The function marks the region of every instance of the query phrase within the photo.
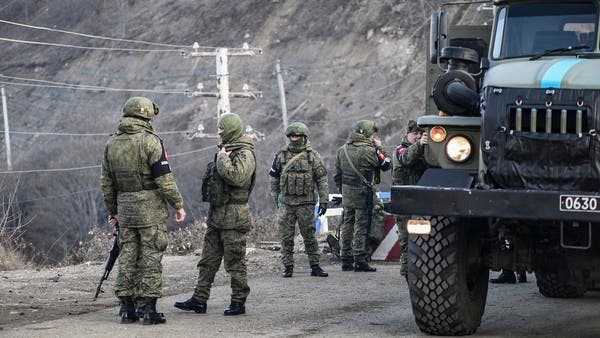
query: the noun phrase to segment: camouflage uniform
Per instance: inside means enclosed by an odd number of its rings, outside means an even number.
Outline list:
[[[230,273],[232,293],[231,297],[232,305],[243,306],[250,291],[247,281],[247,272],[245,260],[247,235],[251,225],[249,206],[247,202],[255,180],[256,163],[252,139],[244,134],[241,120],[237,114],[229,113],[222,115],[217,126],[224,131],[220,135],[223,143],[218,146],[222,149],[215,157],[215,161],[209,164],[203,180],[203,200],[210,203],[206,232],[200,260],[197,265],[199,272],[197,282],[192,299],[187,301],[205,305],[209,297],[211,286],[223,259],[226,272]],[[182,303],[176,303],[176,307],[189,311],[189,307],[177,305]],[[229,313],[225,310],[225,314],[241,314],[239,313]],[[223,148],[230,154],[223,153]]]
[[[167,231],[166,227],[169,214],[167,204],[178,210],[183,208],[183,199],[179,192],[168,162],[166,150],[161,139],[156,135],[149,121],[159,110],[154,103],[146,98],[135,97],[128,100],[123,110],[124,116],[118,126],[118,132],[110,137],[106,144],[102,167],[101,184],[105,205],[111,215],[118,215],[120,232],[119,237],[120,250],[118,275],[115,286],[115,292],[118,297],[131,297],[135,295],[148,298],[156,298],[162,296],[162,267],[161,260],[168,243]]]
[[[372,139],[372,134],[378,130],[372,121],[362,120],[357,122],[349,136],[347,143],[338,149],[337,154],[334,180],[338,189],[342,192],[343,214],[340,239],[342,266],[344,270],[348,263],[354,261],[354,271],[363,271],[360,267],[367,266],[367,235],[368,218],[372,218],[372,212],[369,208],[368,199],[372,201],[376,197],[372,185],[380,183],[380,171],[390,170],[391,164],[385,150],[382,146],[376,147]],[[368,185],[356,174],[345,154],[345,147],[351,161],[364,178],[368,181]]]
[[[283,277],[291,277],[291,271],[293,264],[295,225],[297,221],[304,242],[305,250],[308,256],[310,265],[313,270],[319,269],[319,259],[318,244],[315,234],[315,224],[314,207],[317,200],[315,194],[316,187],[320,204],[320,213],[325,213],[329,194],[326,169],[318,153],[313,150],[308,138],[308,128],[304,123],[294,122],[286,129],[286,136],[298,136],[298,140],[292,141],[281,149],[275,156],[272,166],[269,172],[271,189],[271,194],[278,208],[278,225],[282,248],[281,253],[282,264],[286,267]],[[321,272],[320,276],[327,277]]]
[[[405,136],[400,144],[396,148],[395,154],[393,157],[393,168],[392,177],[394,185],[416,185],[423,174],[429,166],[425,160],[424,155],[424,146],[418,141],[413,144]],[[401,258],[401,267],[400,269],[401,275],[407,275],[407,259],[408,233],[406,227],[406,223],[411,215],[396,215],[396,222],[398,229],[398,239],[402,253]],[[417,126],[416,121],[410,120],[408,126],[408,132],[422,132],[423,130]]]

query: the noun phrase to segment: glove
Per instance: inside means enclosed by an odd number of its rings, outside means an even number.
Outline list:
[[[321,216],[325,214],[327,209],[327,203],[320,203],[318,209],[318,216]]]
[[[428,143],[428,137],[427,133],[423,133],[419,141],[421,145],[427,145]]]

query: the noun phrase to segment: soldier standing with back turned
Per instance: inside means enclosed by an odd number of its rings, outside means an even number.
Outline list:
[[[355,124],[349,136],[346,144],[338,149],[337,154],[334,180],[338,189],[342,193],[343,217],[340,239],[342,267],[343,271],[353,270],[357,272],[363,271],[372,272],[377,271],[367,263],[367,239],[373,211],[373,201],[376,195],[372,185],[380,183],[380,171],[386,171],[390,169],[391,163],[380,141],[372,136],[378,130],[374,122],[367,120],[361,120]]]
[[[156,311],[156,301],[162,294],[162,255],[168,244],[166,229],[169,214],[167,204],[176,209],[175,220],[179,223],[185,219],[186,214],[183,208],[183,200],[179,192],[168,162],[166,150],[161,139],[156,135],[150,122],[159,112],[158,106],[149,99],[142,97],[131,97],[126,103],[123,109],[123,116],[118,126],[118,132],[110,137],[106,145],[102,167],[101,186],[106,207],[110,214],[110,225],[119,227],[119,241],[120,249],[118,274],[115,286],[115,292],[124,306],[121,323],[133,323],[139,320],[135,312],[133,297],[137,291],[146,301],[143,317],[143,324],[161,324],[166,322],[163,314]]]
[[[393,169],[392,176],[394,185],[416,185],[425,171],[429,167],[424,157],[424,148],[428,141],[428,137],[422,128],[418,127],[417,123],[413,120],[409,120],[407,127],[407,132],[401,143],[397,146],[393,159]],[[397,215],[396,222],[398,229],[398,239],[402,253],[401,258],[400,274],[407,277],[407,249],[409,236],[406,223],[411,216]]]
[[[311,269],[311,276],[328,277],[327,273],[323,271],[319,265],[318,243],[315,234],[315,223],[314,208],[316,201],[314,189],[317,188],[319,203],[318,216],[325,214],[327,208],[328,194],[327,172],[319,154],[313,150],[308,138],[309,134],[308,128],[303,122],[292,122],[284,132],[290,143],[285,146],[276,154],[270,172],[271,194],[278,208],[278,217],[279,233],[282,247],[281,254],[282,262],[284,266],[283,277],[292,277],[294,260],[293,261],[295,226],[297,221],[301,233]]]
[[[211,286],[223,259],[225,268],[231,278],[231,304],[223,311],[226,316],[244,314],[246,299],[250,291],[247,281],[247,271],[245,259],[247,234],[251,226],[250,214],[248,202],[255,180],[256,163],[252,139],[244,133],[240,117],[232,112],[221,115],[218,124],[218,132],[222,142],[213,162],[209,163],[203,180],[202,189],[203,201],[210,203],[209,211],[201,258],[197,265],[199,273],[195,290],[190,299],[173,304],[177,308],[198,313],[206,313]]]

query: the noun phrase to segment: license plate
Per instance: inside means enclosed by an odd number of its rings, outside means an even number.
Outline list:
[[[585,212],[600,212],[600,196],[571,195],[560,195],[560,211]]]

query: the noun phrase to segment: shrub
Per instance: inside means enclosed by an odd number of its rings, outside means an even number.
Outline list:
[[[86,238],[78,243],[70,254],[66,256],[62,263],[63,265],[76,264],[80,264],[89,261],[99,261],[106,260],[109,252],[112,247],[114,240],[113,234],[104,226],[93,226],[88,232]],[[199,251],[202,247],[204,234],[206,233],[206,222],[202,220],[185,227],[173,230],[168,232],[169,244],[165,251],[165,255],[185,255]],[[253,227],[248,235],[248,246],[256,246],[262,241],[272,241],[277,240],[277,222],[272,218],[262,218],[253,220]]]

